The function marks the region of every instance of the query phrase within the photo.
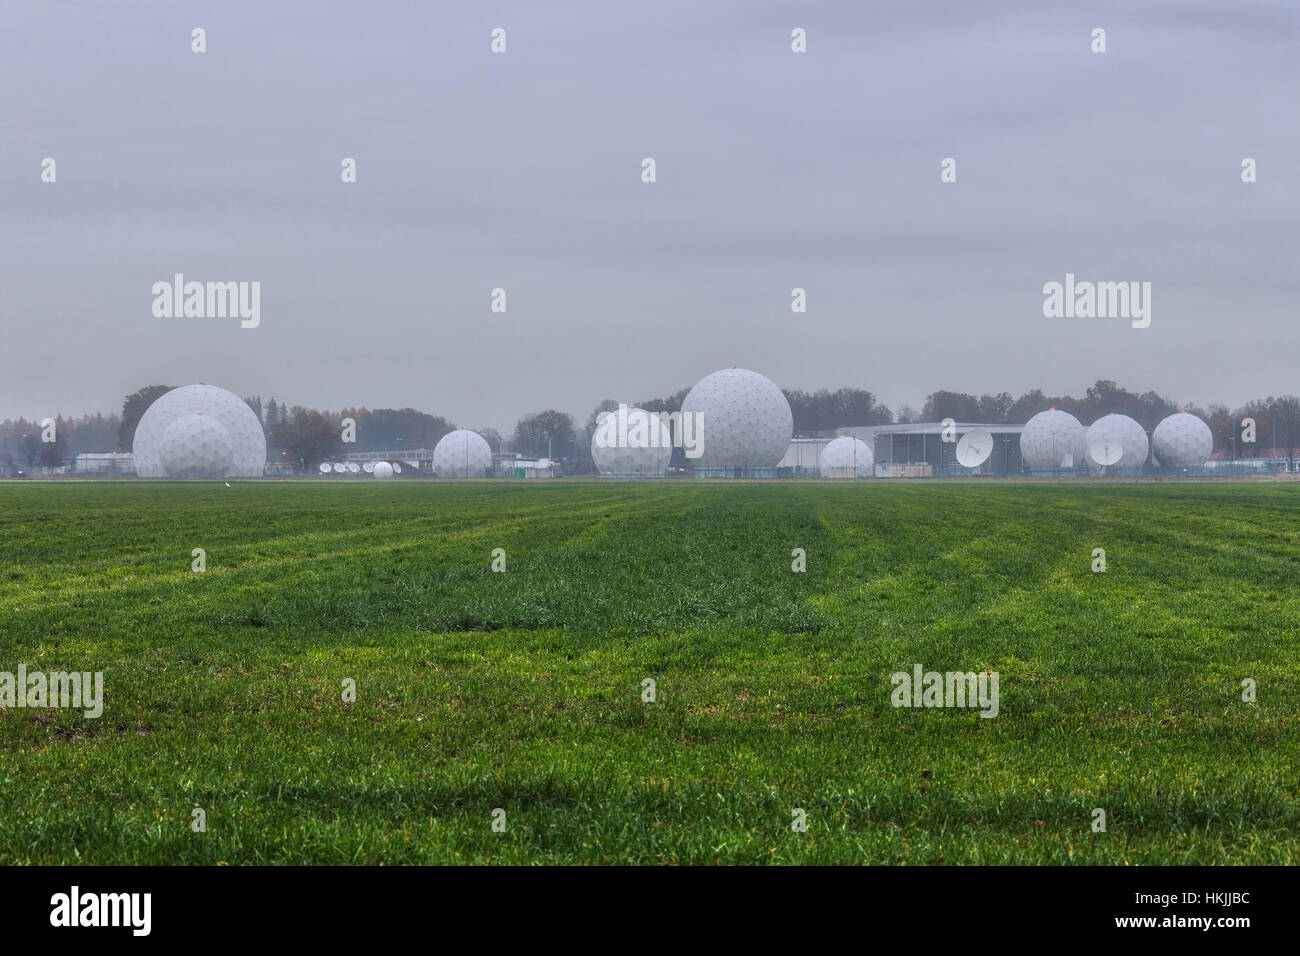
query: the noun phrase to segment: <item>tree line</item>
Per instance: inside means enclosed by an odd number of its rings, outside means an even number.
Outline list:
[[[1153,391],[1131,392],[1108,380],[1099,380],[1079,397],[1048,394],[1037,388],[1014,397],[1008,392],[981,395],[945,390],[931,391],[919,413],[904,404],[896,414],[867,390],[849,387],[814,391],[783,390],[791,407],[796,435],[827,435],[842,427],[943,420],[1008,425],[1022,425],[1037,413],[1053,407],[1070,412],[1086,425],[1110,412],[1129,415],[1149,431],[1163,418],[1181,409],[1198,415],[1211,426],[1216,450],[1237,457],[1256,457],[1275,449],[1288,458],[1300,457],[1300,398],[1290,394],[1256,399],[1234,409],[1220,403],[1201,407],[1176,402]],[[348,452],[397,452],[434,447],[439,439],[458,426],[446,418],[414,409],[370,409],[365,406],[323,411],[253,395],[244,399],[265,428],[269,459],[309,471],[323,461],[342,457]],[[54,417],[55,442],[42,442],[42,420],[8,419],[0,423],[0,464],[31,468],[38,464],[54,466],[83,452],[130,452],[138,422],[151,403],[174,386],[150,384],[124,397],[121,414]],[[508,437],[491,428],[477,428],[495,453],[511,452],[527,457],[550,457],[568,462],[576,471],[590,467],[590,443],[601,413],[616,409],[619,403],[607,398],[594,408],[581,428],[569,413],[550,408],[521,417]],[[679,412],[689,388],[631,404],[655,412]],[[1241,441],[1244,418],[1255,421],[1255,442]],[[344,442],[344,420],[354,421],[354,442]]]
[[[1254,399],[1234,409],[1219,403],[1204,407],[1174,401],[1153,391],[1133,393],[1108,380],[1099,380],[1079,398],[1067,395],[1051,396],[1036,388],[1014,399],[1009,393],[976,395],[949,391],[931,392],[918,420],[939,421],[949,417],[959,422],[1020,425],[1042,410],[1053,407],[1071,413],[1086,425],[1107,414],[1117,413],[1130,416],[1150,432],[1166,416],[1182,410],[1197,415],[1208,423],[1215,440],[1215,450],[1236,458],[1270,456],[1300,458],[1300,398],[1291,394]],[[1254,423],[1254,441],[1241,441],[1247,418]]]

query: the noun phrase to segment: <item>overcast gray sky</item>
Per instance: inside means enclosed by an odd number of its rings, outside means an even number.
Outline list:
[[[59,2],[5,0],[0,22],[0,417],[118,410],[124,394],[146,384],[204,382],[320,408],[414,406],[471,427],[511,428],[521,414],[555,406],[583,420],[600,399],[635,400],[670,393],[723,366],[750,366],[787,388],[866,387],[896,409],[935,389],[1079,392],[1099,377],[1185,401],[1237,403],[1264,393],[1299,392],[1300,6],[1294,0],[1052,4],[1036,2],[547,2]],[[231,319],[154,318],[152,284],[180,272],[188,279],[261,281],[261,327],[247,330]],[[1151,281],[1152,321],[1044,318],[1042,285],[1070,272],[1082,279]],[[358,183],[340,182],[342,158],[357,158]],[[791,313],[791,288],[807,289],[808,313]],[[1258,160],[1258,183],[1241,183],[1242,158]],[[508,312],[489,311],[492,288],[507,289]],[[957,183],[939,182],[944,157],[957,159]],[[655,158],[658,182],[641,183],[641,158]],[[207,53],[191,53],[191,28],[206,29]],[[790,51],[792,28],[807,30],[807,54]],[[1092,28],[1107,30],[1107,53],[1090,52]],[[506,29],[506,53],[489,52],[492,28]],[[40,182],[43,158],[57,160],[57,183]]]

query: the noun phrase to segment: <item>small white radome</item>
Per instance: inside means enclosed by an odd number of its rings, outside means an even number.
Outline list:
[[[765,376],[747,369],[731,368],[714,372],[700,380],[689,392],[682,404],[682,415],[697,415],[696,433],[701,435],[702,451],[694,461],[697,468],[766,469],[776,467],[787,451],[793,434],[793,418],[790,405],[778,386]]]
[[[1128,416],[1120,414],[1109,414],[1097,420],[1088,429],[1085,436],[1090,458],[1092,457],[1092,449],[1103,444],[1118,445],[1122,450],[1122,455],[1113,467],[1120,470],[1142,468],[1146,463],[1150,446],[1146,432],[1137,421]]]
[[[492,464],[492,453],[487,441],[473,430],[457,429],[443,436],[435,446],[433,458],[433,470],[437,476],[445,478],[479,478],[484,476]]]
[[[1020,436],[1021,458],[1032,469],[1052,470],[1073,468],[1083,464],[1086,452],[1085,428],[1073,415],[1054,408],[1034,415],[1025,425]]]
[[[870,477],[873,473],[874,456],[870,448],[861,440],[851,436],[841,436],[828,443],[822,450],[819,460],[819,470],[822,477],[847,477],[853,473],[858,477]]]
[[[1163,419],[1156,427],[1152,434],[1152,444],[1155,457],[1159,464],[1170,467],[1196,467],[1204,465],[1209,459],[1213,451],[1214,439],[1209,426],[1198,416],[1185,412],[1179,412]]]
[[[232,459],[232,443],[227,429],[213,417],[195,412],[175,418],[163,431],[159,447],[161,465],[169,478],[219,478],[227,475]]]
[[[601,415],[591,441],[591,457],[601,475],[612,476],[662,477],[665,473],[672,455],[672,432],[657,415],[635,406],[621,405],[618,409]]]

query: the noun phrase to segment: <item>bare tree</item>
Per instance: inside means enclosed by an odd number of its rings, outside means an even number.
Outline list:
[[[1300,397],[1293,395],[1285,395],[1272,402],[1272,406],[1275,447],[1281,448],[1287,459],[1289,469],[1294,469],[1296,465],[1296,458],[1300,456]]]
[[[171,390],[174,386],[153,385],[142,388],[127,396],[124,401],[118,436],[118,446],[120,450],[129,451],[133,448],[134,435],[140,419],[148,408],[160,396]]]
[[[42,453],[42,443],[38,435],[34,433],[27,433],[22,436],[19,445],[20,452],[24,459],[29,473]]]
[[[550,455],[557,458],[563,458],[573,454],[575,446],[575,429],[571,415],[554,410],[548,410],[519,419],[512,437],[512,450],[526,455],[543,456]]]
[[[478,429],[478,432],[488,444],[490,449],[494,455],[500,453],[503,442],[503,438],[499,431],[494,428],[487,427]]]
[[[40,441],[39,459],[42,465],[49,469],[57,468],[65,458],[66,442],[63,432],[60,430],[55,432],[55,440],[51,442]]]
[[[301,470],[307,472],[330,458],[343,456],[345,447],[341,435],[340,416],[296,406],[289,411],[287,416],[271,426],[271,434],[275,445],[293,457]]]

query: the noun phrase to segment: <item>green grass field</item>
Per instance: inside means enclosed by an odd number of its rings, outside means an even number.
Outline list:
[[[273,483],[0,483],[0,669],[104,671],[105,711],[97,721],[67,710],[0,709],[0,863],[1065,863],[1300,863],[1300,484],[877,483]],[[976,710],[893,708],[891,673],[924,669],[999,672],[1000,716],[983,720]],[[807,573],[791,572],[793,548],[806,550]],[[1091,572],[1093,548],[1106,549],[1107,572]],[[493,548],[506,549],[506,573],[491,571]],[[206,549],[207,571],[192,572],[192,549]],[[1093,808],[1106,810],[1107,832],[1092,832]],[[1243,679],[1257,680],[1257,701],[1242,702]],[[657,682],[656,702],[642,702],[642,679]],[[206,811],[207,832],[191,831],[193,809]],[[807,832],[791,830],[794,807],[806,811]],[[342,701],[346,678],[356,681],[357,701]],[[493,831],[493,809],[505,809],[505,832]]]

